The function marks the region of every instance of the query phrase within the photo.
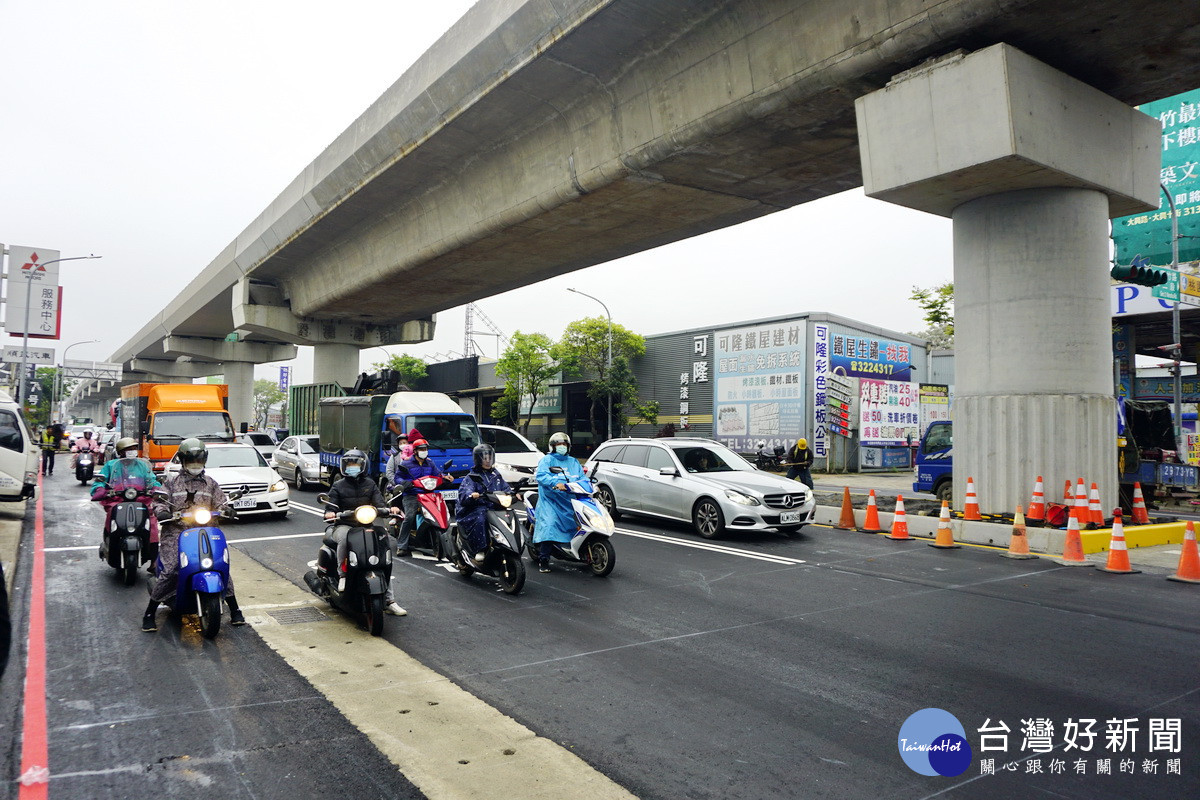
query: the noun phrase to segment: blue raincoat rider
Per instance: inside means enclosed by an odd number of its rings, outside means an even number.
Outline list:
[[[572,498],[567,489],[567,483],[584,479],[586,475],[579,461],[569,455],[570,439],[567,434],[559,432],[552,435],[549,442],[550,452],[539,461],[535,476],[539,489],[538,503],[533,541],[539,545],[539,572],[549,573],[550,542],[569,543],[578,529],[572,503]],[[563,473],[550,472],[552,467],[562,467]]]
[[[474,469],[460,483],[456,512],[456,518],[476,561],[481,562],[485,559],[487,544],[487,510],[491,504],[486,495],[490,493],[511,493],[511,489],[495,468],[495,450],[490,444],[479,444],[472,450]]]

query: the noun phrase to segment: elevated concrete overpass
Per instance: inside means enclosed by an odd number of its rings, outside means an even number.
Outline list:
[[[841,0],[481,0],[374,104],[306,168],[175,300],[111,357],[132,372],[183,377],[219,371],[232,378],[234,396],[250,390],[253,363],[286,358],[296,344],[316,345],[315,379],[351,382],[361,347],[430,339],[436,311],[769,213],[864,184],[855,100],[886,87],[894,76],[960,48],[972,53],[1002,41],[1124,104],[1142,103],[1200,85],[1200,4],[1154,0],[1132,3],[1115,0]],[[1118,188],[1044,164],[1041,183],[1104,192],[1110,214],[1126,213],[1155,204],[1145,191]],[[1002,184],[942,187],[952,201],[935,207],[902,188],[889,194],[891,200],[949,215],[957,204],[1027,184],[1011,176]]]

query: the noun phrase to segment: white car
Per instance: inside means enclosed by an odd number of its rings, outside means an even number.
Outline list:
[[[278,445],[268,433],[252,432],[237,435],[237,442],[254,447],[269,462],[271,461]]]
[[[533,484],[537,465],[544,455],[532,442],[515,430],[504,426],[479,424],[480,434],[483,442],[492,445],[496,452],[496,467],[505,481],[514,489]]]
[[[245,494],[229,504],[237,511],[238,517],[266,514],[279,518],[286,517],[289,504],[289,488],[276,471],[269,466],[261,454],[253,447],[238,443],[207,443],[208,458],[205,469],[207,474],[214,478],[226,494],[238,489],[245,489]],[[178,452],[164,469],[167,474],[177,474],[181,468]]]

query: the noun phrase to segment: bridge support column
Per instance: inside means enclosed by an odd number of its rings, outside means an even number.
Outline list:
[[[1108,298],[1108,218],[1158,207],[1158,122],[1002,43],[968,55],[952,54],[937,64],[916,68],[856,102],[866,193],[871,196],[953,218],[955,282],[954,506],[962,508],[967,476],[974,478],[984,512],[1010,512],[1027,501],[1037,474],[1052,488],[1080,478],[1099,484],[1103,505],[1110,510],[1117,502],[1115,402],[1112,380],[1111,315]]]
[[[254,362],[227,361],[220,365],[223,372],[223,377],[229,389],[229,412],[236,430],[239,431],[242,423],[254,424],[253,406],[254,402]]]
[[[359,374],[359,349],[356,345],[338,344],[316,344],[314,348],[314,383],[336,383],[345,387],[353,386]]]

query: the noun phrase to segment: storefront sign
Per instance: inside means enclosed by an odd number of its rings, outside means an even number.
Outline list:
[[[911,366],[910,360],[911,352],[909,344],[877,339],[868,336],[834,333],[831,338],[830,369],[833,374],[839,375],[898,381],[909,381]]]
[[[860,389],[860,418],[859,437],[863,445],[910,445],[918,440],[919,408],[916,383],[862,379]]]
[[[768,448],[778,445],[787,446],[803,435],[807,407],[804,401],[805,352],[806,340],[803,320],[718,331],[714,334],[716,372],[714,437],[736,451],[752,452],[758,441],[766,441]],[[703,380],[707,380],[707,361],[693,363],[692,383],[700,382],[695,367],[704,366]]]

